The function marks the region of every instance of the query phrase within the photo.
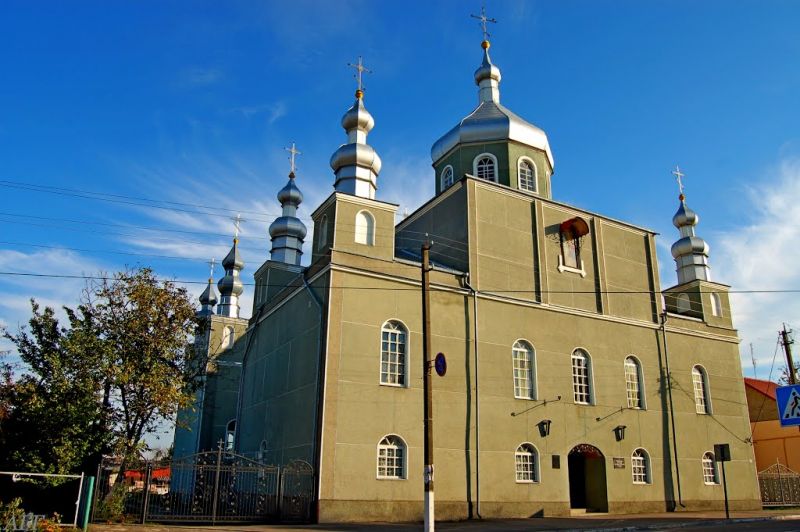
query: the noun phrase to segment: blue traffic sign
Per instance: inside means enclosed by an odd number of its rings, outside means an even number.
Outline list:
[[[776,387],[776,393],[778,415],[782,426],[800,426],[800,385]]]

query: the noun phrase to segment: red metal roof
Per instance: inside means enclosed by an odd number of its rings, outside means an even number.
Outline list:
[[[769,381],[745,377],[744,380],[746,385],[773,400],[776,400],[776,393],[775,391],[778,386],[776,383]]]

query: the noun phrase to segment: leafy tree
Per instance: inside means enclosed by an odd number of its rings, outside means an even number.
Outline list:
[[[0,369],[0,458],[5,457],[7,466],[31,471],[66,472],[86,468],[90,470],[102,454],[112,451],[123,457],[123,468],[145,448],[144,437],[157,431],[163,421],[173,419],[179,409],[191,404],[204,364],[197,361],[190,342],[194,328],[195,310],[186,290],[168,281],[158,281],[150,269],[143,268],[121,273],[86,288],[82,303],[75,311],[64,306],[69,324],[61,327],[52,308],[42,310],[34,300],[29,327],[14,334],[4,333],[16,346],[28,370],[15,379],[7,365]]]

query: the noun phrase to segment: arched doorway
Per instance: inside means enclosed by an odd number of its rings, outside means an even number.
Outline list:
[[[570,499],[570,507],[595,512],[608,512],[606,470],[605,458],[601,451],[592,445],[580,444],[571,449],[568,455],[568,464]]]

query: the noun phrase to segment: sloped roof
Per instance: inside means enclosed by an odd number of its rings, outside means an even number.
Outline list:
[[[769,381],[745,377],[744,380],[746,386],[751,388],[765,396],[773,400],[776,400],[776,393],[775,391],[778,386],[776,383]]]

